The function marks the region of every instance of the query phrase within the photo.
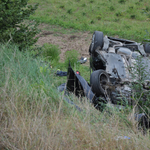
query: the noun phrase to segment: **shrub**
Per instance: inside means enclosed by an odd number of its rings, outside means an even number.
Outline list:
[[[58,47],[58,46],[50,44],[46,44],[48,43],[44,44],[43,49],[43,55],[45,60],[49,60],[53,61],[56,60],[54,61],[59,61],[59,57],[60,51]]]
[[[72,9],[69,9],[67,12],[68,14],[72,14]]]
[[[114,11],[116,9],[112,6],[109,7],[110,11]]]
[[[21,50],[33,44],[37,41],[37,38],[34,38],[37,33],[38,33],[37,24],[32,22],[33,23],[24,22],[26,18],[27,19],[28,19],[30,15],[34,13],[34,12],[37,8],[37,4],[33,6],[32,5],[28,5],[28,0],[4,0],[0,1],[0,42],[11,42],[15,43],[19,45],[19,49]]]
[[[90,0],[90,3],[94,3],[94,0]]]
[[[115,16],[116,15],[118,17],[123,16],[122,12],[116,12]]]
[[[131,19],[135,19],[136,17],[136,15],[131,15],[130,17]]]
[[[126,0],[119,0],[118,2],[122,4],[126,2]]]
[[[131,86],[132,92],[133,90],[133,95],[132,97],[135,102],[139,107],[139,111],[141,112],[145,111],[144,112],[148,113],[149,110],[148,109],[150,105],[150,96],[149,89],[150,91],[150,87],[149,83],[148,86],[146,81],[150,78],[149,77],[150,70],[149,70],[147,65],[145,65],[149,62],[145,61],[145,63],[142,57],[137,57],[136,62],[134,65],[131,69],[131,73],[133,81]],[[147,59],[145,58],[144,58],[145,60]]]
[[[69,63],[70,60],[70,62],[72,67],[74,67],[77,63],[78,59],[78,55],[79,55],[78,51],[74,50],[70,50],[72,51],[67,51],[65,54],[65,66],[67,67]]]

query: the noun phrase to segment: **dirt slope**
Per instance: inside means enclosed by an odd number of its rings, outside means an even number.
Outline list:
[[[92,33],[86,32],[71,31],[70,29],[67,30],[59,27],[47,25],[42,25],[40,26],[41,32],[38,36],[39,38],[36,44],[39,45],[43,45],[45,43],[53,44],[55,45],[59,45],[59,47],[61,51],[60,58],[63,62],[64,58],[64,56],[65,52],[73,49],[78,51],[80,55],[80,56],[87,57],[88,59],[89,55],[88,50],[89,50],[89,46],[91,41],[92,35]],[[58,29],[58,30],[56,29],[57,27]]]

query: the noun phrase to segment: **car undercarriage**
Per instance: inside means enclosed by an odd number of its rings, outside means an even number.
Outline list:
[[[97,110],[103,110],[103,106],[108,103],[117,106],[135,106],[135,100],[133,99],[134,95],[134,90],[132,87],[132,85],[140,84],[140,91],[135,91],[138,93],[144,91],[143,93],[149,92],[150,88],[150,61],[149,57],[150,53],[150,43],[145,43],[143,44],[128,40],[116,38],[111,37],[103,36],[103,33],[99,31],[95,31],[92,37],[92,41],[89,48],[90,60],[90,69],[92,72],[90,76],[90,83],[87,82],[81,75],[76,73],[72,68],[70,63],[68,69],[68,77],[66,87],[67,91],[74,93],[77,97],[87,97],[90,103],[92,103]],[[150,123],[147,116],[138,114],[144,118],[144,124]],[[144,99],[141,98],[144,104],[146,102],[146,98],[143,95]]]
[[[103,36],[103,33],[99,31],[95,31],[93,35],[91,44],[89,49],[90,59],[90,66],[93,72],[92,73],[90,77],[90,80],[91,88],[93,92],[97,96],[103,96],[108,100],[115,104],[116,104],[120,103],[120,99],[122,104],[127,100],[130,105],[131,101],[131,93],[132,91],[129,84],[138,82],[138,77],[133,77],[133,71],[135,75],[135,71],[138,65],[140,59],[141,64],[145,66],[143,71],[147,74],[149,74],[150,70],[150,62],[149,58],[150,50],[150,43],[147,43],[143,44],[128,40]],[[143,82],[143,88],[145,87],[149,87],[150,85],[150,76],[146,76],[144,84]]]

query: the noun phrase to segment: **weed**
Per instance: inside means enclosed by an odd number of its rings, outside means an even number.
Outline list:
[[[149,91],[143,88],[146,88],[147,82],[148,77],[149,79],[149,75],[150,71],[148,67],[148,63],[146,59],[147,58],[144,58],[139,56],[136,58],[136,62],[132,68],[131,66],[131,73],[133,81],[132,85],[131,87],[134,93],[133,95],[134,95],[133,97],[135,101],[136,105],[138,105],[140,113],[141,112],[145,111],[143,112],[149,113],[147,107],[149,107],[150,105],[150,96]],[[150,87],[148,86],[147,86],[148,90]]]
[[[115,15],[118,17],[122,16],[122,12],[117,12]]]
[[[58,7],[64,9],[66,7],[63,5],[61,5]]]
[[[45,43],[47,44],[44,44],[43,48],[43,52],[42,53],[44,57],[45,60],[53,61],[56,60],[54,61],[59,61],[59,57],[60,51],[58,47],[59,46],[49,44]]]
[[[93,3],[94,3],[94,0],[91,0],[88,2]]]
[[[86,16],[86,13],[84,12],[81,14],[84,16]]]
[[[134,4],[139,5],[140,5],[140,2],[137,2]]]
[[[101,20],[101,15],[98,15],[95,17],[99,20]]]
[[[131,11],[134,7],[133,6],[129,6],[129,8]]]
[[[77,65],[78,58],[79,54],[78,51],[74,50],[70,50],[72,51],[67,51],[65,54],[65,66],[67,67],[69,64],[70,61],[72,67],[75,67],[73,66]]]
[[[130,17],[131,19],[135,19],[136,17],[136,15],[131,15]]]
[[[114,11],[116,9],[112,6],[109,7],[110,11]]]
[[[65,19],[67,18],[66,15],[62,15],[61,17]]]
[[[125,0],[119,0],[118,2],[122,4],[123,4],[127,1]]]
[[[146,9],[145,9],[148,13],[150,10],[150,6],[146,6]]]
[[[81,7],[85,7],[87,5],[85,3],[81,5]]]
[[[69,9],[67,12],[68,14],[72,14],[72,9]]]
[[[94,24],[94,21],[92,19],[90,23],[93,24]]]
[[[150,11],[147,15],[148,18],[150,18]]]
[[[114,21],[115,22],[119,22],[121,20],[119,18],[115,18]]]
[[[142,14],[145,14],[149,19],[150,17],[150,7],[148,5],[146,8],[142,10]]]
[[[128,25],[123,26],[127,29],[131,29],[131,27],[132,26]]]

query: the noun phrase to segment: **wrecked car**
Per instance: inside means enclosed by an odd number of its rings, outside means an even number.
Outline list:
[[[103,32],[95,31],[92,37],[92,41],[89,48],[90,60],[90,67],[92,70],[90,77],[90,84],[86,82],[84,78],[74,72],[70,65],[69,66],[68,71],[67,90],[73,92],[78,96],[86,96],[96,106],[101,107],[101,105],[99,106],[99,102],[107,103],[110,102],[114,104],[119,104],[123,105],[130,104],[132,105],[131,95],[131,91],[130,84],[138,82],[138,76],[135,71],[139,64],[138,59],[139,57],[141,60],[141,62],[144,67],[144,70],[147,75],[143,84],[143,89],[149,90],[150,84],[150,75],[149,77],[150,69],[150,61],[149,57],[150,51],[150,43],[141,44],[134,41],[105,36],[104,37]],[[133,72],[134,74],[135,77],[133,77]]]
[[[128,103],[131,103],[131,90],[129,84],[132,82],[138,82],[138,74],[137,77],[133,78],[133,70],[135,70],[138,65],[138,58],[140,58],[141,62],[144,66],[144,70],[147,74],[147,78],[146,76],[145,81],[143,84],[143,88],[150,87],[150,78],[149,74],[150,70],[150,60],[148,57],[150,53],[150,43],[141,44],[134,41],[105,36],[104,37],[103,32],[97,31],[95,31],[92,37],[92,41],[89,49],[90,59],[90,66],[92,70],[92,73],[90,77],[90,81],[91,89],[93,92],[97,97],[102,96],[104,96],[107,101],[110,101],[115,104],[119,103],[120,100],[125,102],[125,100],[128,100]]]
[[[143,66],[142,71],[146,73],[143,84],[143,89],[150,91],[150,75],[149,77],[150,69],[150,61],[149,57],[150,53],[150,43],[141,44],[134,41],[104,36],[102,32],[98,31],[95,31],[92,37],[92,41],[89,48],[90,60],[90,67],[92,71],[90,78],[90,84],[79,74],[75,72],[72,68],[70,64],[69,65],[67,75],[67,82],[65,85],[65,90],[73,93],[79,97],[86,97],[90,103],[94,104],[94,107],[99,110],[103,110],[108,102],[109,102],[115,106],[119,106],[134,105],[132,102],[132,98],[131,94],[133,92],[130,85],[133,83],[136,84],[140,78],[136,71],[141,62],[142,66]],[[135,114],[135,118],[140,124],[146,128],[150,128],[149,127],[150,122],[148,117],[143,113],[141,114]],[[65,101],[75,106],[78,110],[82,110],[72,102],[69,99],[65,98]],[[140,63],[138,62],[140,57]]]
[[[107,103],[110,102],[114,104],[128,105],[132,105],[131,93],[132,93],[130,84],[132,83],[136,84],[140,78],[139,77],[136,71],[138,64],[140,67],[139,60],[140,57],[140,63],[144,66],[144,70],[142,69],[146,74],[143,84],[143,89],[150,90],[150,78],[149,74],[150,72],[150,61],[149,57],[150,51],[150,43],[141,44],[134,41],[116,38],[104,36],[102,31],[95,31],[92,37],[92,41],[89,48],[90,60],[90,67],[92,70],[90,77],[90,84],[82,77],[74,72],[70,65],[69,66],[68,71],[67,90],[73,92],[78,96],[86,96],[96,106],[100,107],[99,102]]]

